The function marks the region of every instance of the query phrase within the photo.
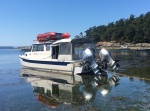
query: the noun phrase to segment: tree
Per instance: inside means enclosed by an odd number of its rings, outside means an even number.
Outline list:
[[[94,42],[105,41],[114,41],[122,43],[127,42],[137,42],[135,43],[145,42],[150,43],[150,12],[149,12],[144,15],[145,14],[141,14],[139,17],[135,17],[132,13],[129,18],[125,19],[121,19],[115,22],[109,22],[107,26],[103,25],[97,26],[92,27],[85,31],[87,39],[88,38],[94,38],[92,39],[96,41]]]

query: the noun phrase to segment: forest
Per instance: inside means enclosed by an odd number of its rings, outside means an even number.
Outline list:
[[[84,36],[87,38],[91,38],[96,42],[102,41],[103,43],[104,41],[109,42],[111,41],[122,44],[127,43],[134,43],[132,44],[139,43],[150,43],[150,12],[145,13],[147,14],[142,14],[138,17],[135,17],[132,13],[129,18],[125,19],[121,19],[115,22],[108,23],[108,25],[104,25],[96,26],[92,27],[85,31],[86,35]]]

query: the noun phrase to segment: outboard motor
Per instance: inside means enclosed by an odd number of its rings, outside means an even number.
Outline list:
[[[118,84],[119,86],[119,78],[117,76],[113,76],[110,78],[109,79],[105,84],[101,85],[99,89],[100,89],[100,93],[104,96],[109,93],[113,85],[117,86]]]
[[[97,65],[95,57],[93,51],[88,48],[82,53],[82,60],[85,61],[86,66],[88,62],[90,68],[91,68],[95,75],[100,75],[101,73],[99,71],[98,65]]]
[[[117,69],[119,66],[119,64],[115,62],[112,58],[110,52],[109,54],[109,50],[108,52],[107,50],[103,48],[99,53],[100,61],[103,62],[107,62],[109,66],[110,65],[112,68],[113,66],[113,70]]]

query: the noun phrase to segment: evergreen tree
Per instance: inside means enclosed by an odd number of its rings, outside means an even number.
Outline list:
[[[110,41],[123,42],[141,43],[150,43],[150,12],[149,12],[145,14],[141,14],[139,17],[135,17],[132,13],[129,18],[125,19],[121,19],[115,22],[108,23],[108,25],[107,26],[103,25],[97,26],[92,27],[85,31],[86,34],[85,37],[90,38],[92,38],[95,42],[104,41]]]

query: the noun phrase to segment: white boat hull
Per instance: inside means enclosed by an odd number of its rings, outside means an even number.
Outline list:
[[[48,61],[34,60],[30,60],[20,57],[20,61],[23,67],[27,67],[32,68],[41,69],[55,71],[63,71],[61,72],[65,71],[64,72],[74,73],[74,65],[70,62],[64,62],[52,61]]]

